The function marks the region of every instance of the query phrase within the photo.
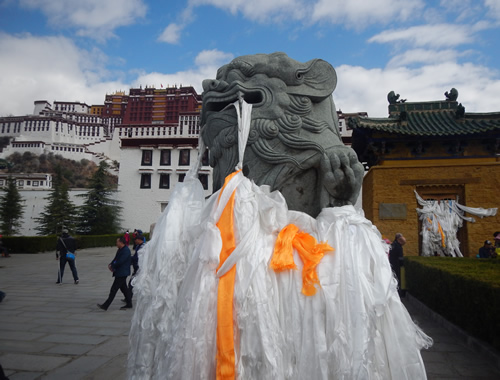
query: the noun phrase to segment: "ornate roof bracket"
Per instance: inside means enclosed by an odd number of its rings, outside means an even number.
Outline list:
[[[393,144],[390,142],[385,141],[387,140],[379,140],[375,142],[373,140],[369,142],[368,147],[369,145],[369,150],[378,156],[382,156],[390,153],[393,148]]]
[[[407,145],[410,149],[412,155],[418,157],[426,153],[427,149],[427,148],[429,144],[419,140],[420,141],[412,142],[408,143]]]
[[[500,154],[500,138],[493,138],[491,139],[486,139],[481,141],[481,143],[484,148],[488,153],[498,155]]]
[[[453,141],[449,141],[451,142],[444,143],[444,145],[448,145],[447,153],[448,153],[453,156],[462,156],[464,153],[466,145],[467,147],[467,142],[456,139]]]

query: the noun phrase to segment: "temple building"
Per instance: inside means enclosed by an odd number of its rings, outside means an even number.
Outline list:
[[[403,233],[407,239],[404,255],[419,255],[422,251],[422,224],[428,228],[434,220],[420,218],[416,210],[420,207],[417,201],[417,195],[426,200],[455,203],[472,208],[494,209],[499,206],[500,172],[500,112],[484,113],[467,113],[463,105],[457,102],[458,91],[454,89],[445,93],[446,99],[440,101],[410,102],[402,100],[393,92],[389,93],[389,118],[374,118],[357,115],[348,118],[348,126],[353,129],[352,146],[359,158],[369,169],[363,181],[362,204],[366,217],[376,225],[384,237],[393,240],[396,233]],[[460,250],[463,256],[475,257],[485,240],[493,240],[493,232],[500,230],[500,214],[481,218],[475,217],[476,223],[464,221],[457,234]],[[448,242],[443,238],[435,254],[443,255]],[[434,221],[436,227],[442,235],[441,225]]]

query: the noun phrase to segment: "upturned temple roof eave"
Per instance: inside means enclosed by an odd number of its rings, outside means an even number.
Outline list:
[[[462,116],[457,116],[456,112],[448,110],[442,110],[438,111],[415,111],[400,113],[397,118],[393,115],[387,118],[376,118],[353,116],[349,118],[348,124],[353,130],[359,128],[382,132],[411,136],[459,136],[479,134],[494,131],[500,131],[500,112],[490,113],[466,113]]]

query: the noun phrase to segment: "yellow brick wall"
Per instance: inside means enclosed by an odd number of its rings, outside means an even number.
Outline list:
[[[434,188],[439,192],[439,187],[454,186],[460,186],[463,190],[465,200],[460,198],[459,203],[469,207],[500,208],[500,162],[493,160],[489,162],[475,162],[471,160],[449,160],[437,162],[393,162],[389,165],[372,167],[366,175],[363,182],[363,207],[366,217],[375,224],[383,236],[393,240],[395,233],[400,232],[408,239],[404,249],[406,255],[419,255],[419,222],[416,209],[420,207],[417,203],[414,191],[422,185],[425,189]],[[463,222],[466,227],[466,246],[462,246],[461,250],[464,255],[475,256],[485,240],[493,240],[493,231],[500,231],[500,212],[496,216],[483,218],[475,217],[476,223]],[[406,203],[407,215],[406,220],[379,220],[379,203]],[[400,185],[402,180],[417,182],[424,180],[426,184],[421,184]],[[464,183],[457,185],[452,183],[458,179],[465,179]],[[448,180],[450,184],[441,184],[442,180]],[[431,184],[434,179],[437,184]]]

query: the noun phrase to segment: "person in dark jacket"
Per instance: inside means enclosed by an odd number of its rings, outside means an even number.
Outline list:
[[[2,237],[2,235],[0,235],[0,252],[2,257],[11,257],[9,253],[7,248],[3,246]]]
[[[131,253],[129,248],[126,244],[125,236],[121,236],[117,240],[116,244],[118,249],[113,261],[107,266],[113,273],[114,280],[107,300],[102,304],[97,304],[97,306],[103,310],[107,310],[110,305],[113,301],[118,290],[121,290],[125,297],[126,306],[119,308],[123,310],[132,308],[132,304],[130,292],[127,286],[126,278],[130,275],[131,257]]]
[[[493,245],[491,241],[487,240],[484,243],[483,247],[480,248],[479,251],[478,257],[481,258],[491,258],[493,255],[495,251],[495,247]]]
[[[403,297],[404,293],[401,288],[401,267],[403,264],[403,245],[407,242],[402,233],[397,233],[394,240],[391,245],[391,248],[389,252],[389,259],[392,270],[395,274],[397,278],[398,284],[398,293]]]
[[[142,234],[137,234],[134,241],[135,251],[134,255],[132,257],[131,263],[133,268],[133,272],[128,284],[129,289],[131,298],[133,297],[133,287],[131,283],[133,278],[134,278],[137,273],[139,269],[139,251],[144,247],[145,243],[145,239]]]
[[[67,259],[66,255],[69,251],[75,255],[77,247],[76,240],[71,236],[70,236],[67,229],[63,229],[62,236],[58,239],[56,247],[56,260],[59,260],[59,266],[58,277],[56,283],[61,285],[62,281],[65,267],[66,263],[68,263],[72,272],[74,284],[79,284],[79,279],[76,267],[75,260],[71,260]]]

